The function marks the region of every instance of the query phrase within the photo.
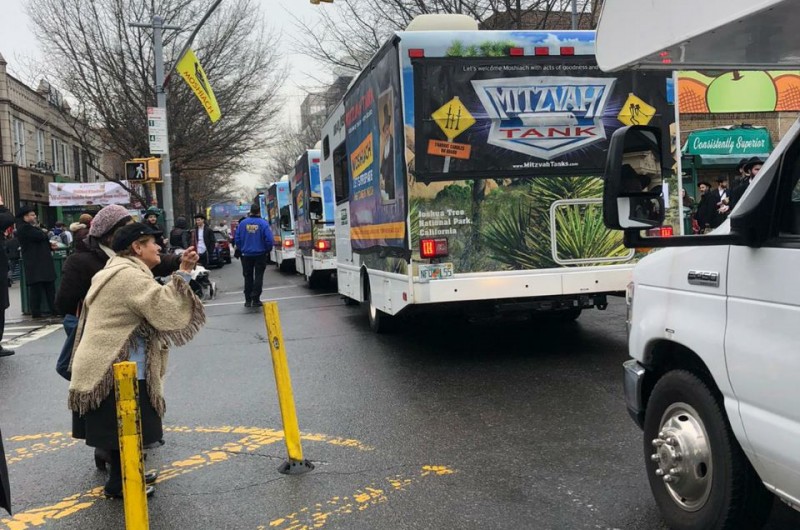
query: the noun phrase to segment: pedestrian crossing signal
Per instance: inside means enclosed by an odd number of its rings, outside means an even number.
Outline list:
[[[125,162],[126,177],[129,182],[143,182],[148,181],[157,182],[161,182],[160,158],[154,157],[148,158],[136,158]]]
[[[126,177],[129,182],[143,182],[148,179],[148,159],[143,158],[141,159],[136,159],[130,160],[125,162]]]

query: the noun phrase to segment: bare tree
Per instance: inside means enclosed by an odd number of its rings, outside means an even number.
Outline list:
[[[125,159],[146,155],[149,151],[145,108],[156,104],[153,86],[154,57],[151,30],[128,27],[130,23],[150,20],[153,10],[165,19],[165,24],[192,29],[213,0],[155,0],[151,2],[118,0],[30,0],[28,11],[48,62],[46,71],[53,72],[53,81],[80,103],[85,120],[102,133],[112,151]],[[283,76],[277,53],[276,36],[267,35],[255,0],[234,0],[226,3],[200,32],[193,47],[202,62],[222,110],[223,118],[212,126],[196,98],[176,74],[169,83],[168,117],[174,193],[185,198],[182,207],[177,200],[178,210],[190,214],[191,179],[213,179],[245,169],[247,156],[266,147],[273,138],[271,123],[275,121],[279,108],[276,94]],[[172,65],[187,35],[166,31],[164,43],[165,64]]]
[[[313,25],[297,20],[298,32],[297,49],[331,68],[344,68],[354,72],[360,71],[394,31],[403,30],[417,16],[423,14],[465,14],[475,18],[484,29],[570,29],[571,0],[338,0],[320,11],[321,21]],[[603,0],[578,0],[579,14],[579,28],[593,28],[596,24],[596,17]]]
[[[267,169],[263,176],[262,180],[265,185],[276,181],[286,174],[292,176],[298,159],[305,150],[312,149],[319,139],[319,131],[315,131],[310,128],[302,129],[298,127],[285,126],[280,129],[279,137],[269,151]]]

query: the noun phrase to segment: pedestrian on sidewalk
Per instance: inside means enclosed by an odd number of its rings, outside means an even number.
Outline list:
[[[108,497],[120,498],[123,492],[113,378],[113,364],[122,361],[136,362],[143,445],[149,445],[163,439],[162,419],[165,409],[163,382],[170,345],[181,346],[189,342],[205,323],[204,307],[189,287],[190,273],[199,259],[196,251],[191,247],[182,255],[180,268],[165,286],[156,282],[151,270],[161,262],[160,247],[155,240],[162,235],[141,223],[133,223],[119,229],[113,238],[112,249],[116,254],[95,277],[84,303],[77,331],[68,404],[73,413],[73,421],[85,426],[84,440],[90,446],[110,452],[110,471],[103,493]],[[148,496],[154,488],[148,487]]]
[[[20,245],[26,283],[28,287],[30,296],[30,308],[33,319],[43,317],[41,310],[43,297],[51,316],[56,316],[58,313],[55,306],[55,282],[56,276],[52,253],[52,246],[46,231],[37,227],[37,218],[36,209],[29,207],[22,207],[17,214],[17,235]]]
[[[5,324],[5,311],[10,307],[9,294],[9,261],[5,247],[6,242],[4,238],[0,241],[1,246],[0,251],[0,341],[2,340]],[[14,225],[14,217],[5,205],[2,197],[0,194],[0,233],[4,233],[8,228]],[[0,357],[4,357],[14,355],[14,351],[10,349],[0,346]]]
[[[263,277],[267,263],[267,257],[273,246],[273,236],[268,223],[261,217],[259,204],[255,203],[251,205],[249,216],[245,219],[242,219],[238,225],[236,233],[236,256],[241,258],[244,283],[245,307],[258,307],[262,304],[260,298],[263,288]]]

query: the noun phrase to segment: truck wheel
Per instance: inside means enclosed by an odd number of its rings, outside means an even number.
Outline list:
[[[674,370],[663,376],[655,386],[647,405],[644,427],[644,448],[648,478],[654,498],[668,526],[674,530],[685,530],[759,528],[766,522],[773,500],[747,459],[733,433],[718,399],[703,381],[687,370]]]
[[[278,267],[279,271],[283,273],[287,273],[291,271],[292,267],[292,263],[287,260],[283,260]]]
[[[374,304],[372,300],[371,293],[367,287],[366,299],[367,305],[367,310],[370,328],[376,333],[380,334],[389,333],[394,329],[396,321],[396,317],[388,314],[378,309]]]
[[[309,288],[315,290],[320,288],[323,286],[325,277],[324,274],[316,273],[312,273],[308,278],[308,282]]]

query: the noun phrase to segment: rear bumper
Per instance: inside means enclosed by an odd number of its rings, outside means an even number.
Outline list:
[[[430,304],[465,301],[515,299],[589,295],[606,293],[623,293],[632,277],[633,265],[618,265],[601,267],[588,267],[492,273],[458,274],[453,278],[420,283],[415,279],[413,286],[413,304]]]
[[[623,380],[624,396],[627,409],[631,417],[640,428],[643,428],[645,410],[645,406],[643,394],[644,379],[646,375],[646,369],[634,358],[623,363]]]

